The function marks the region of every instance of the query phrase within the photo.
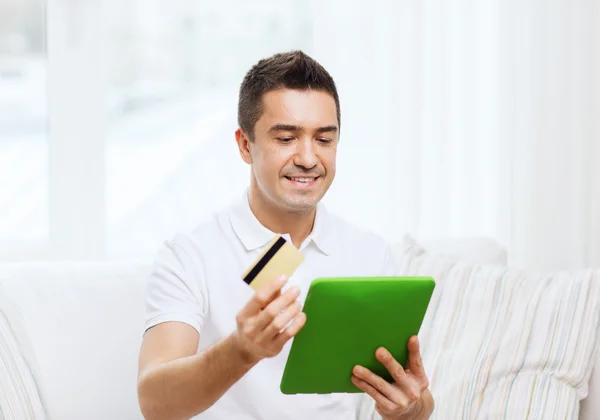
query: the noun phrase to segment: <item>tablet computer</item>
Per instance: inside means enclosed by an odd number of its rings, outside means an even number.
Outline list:
[[[375,354],[378,347],[386,348],[405,367],[408,360],[408,340],[419,332],[435,286],[435,280],[430,277],[331,277],[315,279],[311,284],[303,308],[306,318],[306,323],[299,333],[294,337],[282,377],[280,388],[284,394],[362,393],[351,381],[353,366],[360,365],[368,368],[374,373],[391,382],[392,378],[383,364],[376,359]]]

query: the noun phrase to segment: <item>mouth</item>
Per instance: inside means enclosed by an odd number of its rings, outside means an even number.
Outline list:
[[[294,185],[301,187],[308,187],[314,185],[316,182],[320,177],[321,176],[313,177],[290,177],[286,176],[285,178],[289,181]]]

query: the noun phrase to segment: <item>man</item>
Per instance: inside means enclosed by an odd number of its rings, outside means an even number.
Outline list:
[[[146,329],[140,355],[138,393],[141,410],[147,419],[185,419],[197,416],[203,419],[353,419],[359,417],[360,402],[368,398],[383,419],[426,419],[433,412],[433,401],[421,360],[417,337],[409,342],[410,363],[405,369],[384,349],[378,349],[376,356],[389,370],[396,382],[389,383],[358,365],[354,370],[352,380],[366,394],[285,395],[280,392],[279,385],[293,336],[299,332],[306,321],[301,305],[311,281],[320,276],[365,275],[394,275],[396,269],[390,249],[380,237],[359,230],[329,213],[320,202],[334,180],[340,128],[340,111],[338,94],[333,80],[323,67],[302,52],[296,51],[261,60],[246,74],[240,89],[238,112],[239,127],[235,135],[241,157],[251,168],[250,186],[237,203],[188,235],[180,235],[166,244],[158,255],[148,288]],[[255,293],[240,277],[277,233],[281,234],[303,252],[305,260],[291,278],[279,277]]]

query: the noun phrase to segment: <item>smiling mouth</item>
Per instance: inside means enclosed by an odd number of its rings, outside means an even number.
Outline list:
[[[305,184],[310,184],[317,180],[319,177],[320,176],[314,177],[290,177],[286,176],[285,178],[291,181],[300,183]]]
[[[293,184],[297,186],[308,186],[306,187],[313,185],[320,177],[321,176],[311,177],[300,176],[298,177],[286,176],[285,178]]]

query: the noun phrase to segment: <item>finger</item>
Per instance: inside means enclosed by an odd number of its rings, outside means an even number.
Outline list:
[[[272,301],[280,295],[280,291],[288,279],[286,275],[282,275],[277,277],[255,293],[238,314],[240,318],[247,318],[255,315]]]
[[[407,379],[407,375],[405,371],[401,365],[392,355],[387,349],[383,348],[379,348],[376,352],[376,357],[386,368],[396,383],[400,384],[404,383]]]
[[[284,330],[276,336],[273,342],[276,348],[282,348],[288,340],[295,336],[302,328],[305,324],[306,320],[306,315],[301,311],[296,317],[292,323]]]
[[[370,396],[375,402],[376,406],[381,409],[377,411],[383,411],[389,413],[393,412],[395,408],[395,404],[391,401],[384,395],[368,383],[361,379],[353,375],[352,380],[353,384]]]
[[[264,330],[260,335],[258,339],[259,342],[271,342],[275,336],[279,334],[288,324],[301,310],[301,304],[296,301],[287,306],[284,310],[280,312]]]
[[[393,402],[400,404],[406,402],[410,403],[416,401],[420,394],[420,379],[408,375],[400,363],[394,359],[393,355],[383,347],[377,350],[376,355],[377,359],[387,368],[395,382],[395,388],[401,390],[401,394],[396,393],[394,396]]]
[[[421,382],[422,388],[427,388],[429,384],[420,352],[420,344],[419,340],[417,336],[413,336],[409,341],[408,345],[409,353],[409,366],[410,372],[418,378]]]
[[[283,294],[268,304],[268,306],[261,311],[257,317],[256,322],[256,329],[262,334],[264,329],[265,329],[273,322],[275,318],[281,314],[283,310],[290,306],[296,300],[300,293],[299,287],[292,287]],[[281,328],[282,328],[286,325],[284,324]]]
[[[367,383],[377,391],[385,396],[388,400],[393,401],[401,401],[401,393],[399,389],[394,388],[394,386],[379,376],[375,374],[368,369],[364,367],[360,366],[356,366],[353,370],[353,374],[359,379]]]

